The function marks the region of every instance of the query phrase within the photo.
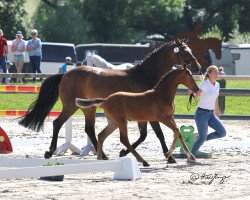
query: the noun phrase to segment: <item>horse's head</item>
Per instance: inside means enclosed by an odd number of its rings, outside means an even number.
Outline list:
[[[81,64],[84,65],[86,65],[94,67],[95,66],[93,62],[93,54],[95,53],[88,51],[86,53],[86,57],[85,58],[82,62]]]
[[[176,77],[179,79],[179,84],[183,84],[184,85],[194,92],[194,93],[199,91],[199,88],[194,79],[192,73],[187,67],[185,64],[184,66],[181,70],[180,68],[179,76]]]
[[[185,39],[183,40],[179,40],[177,37],[175,40],[175,45],[173,45],[173,53],[176,60],[176,64],[179,64],[185,66],[190,66],[191,64],[195,67],[196,71],[195,72],[199,73],[201,67],[199,63],[192,53],[192,50],[190,49],[186,43],[187,43],[187,40]]]
[[[211,46],[211,48],[215,54],[217,60],[221,59],[222,51],[221,52],[222,46],[222,41],[216,38],[207,38],[210,39],[209,42]]]

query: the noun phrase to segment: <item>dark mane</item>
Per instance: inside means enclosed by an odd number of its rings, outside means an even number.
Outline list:
[[[160,84],[161,84],[162,81],[164,81],[164,79],[168,78],[168,77],[173,75],[174,73],[172,72],[176,72],[177,74],[177,71],[183,70],[182,66],[181,68],[175,68],[177,69],[173,68],[168,72],[164,75],[162,77],[159,82],[158,82],[154,88],[155,88]]]
[[[146,62],[151,59],[153,59],[153,57],[157,55],[162,51],[164,51],[162,50],[166,48],[164,47],[169,47],[173,45],[175,42],[173,41],[169,41],[171,42],[164,43],[158,47],[154,49],[146,55],[142,61],[135,65],[135,67],[143,66],[142,65]]]

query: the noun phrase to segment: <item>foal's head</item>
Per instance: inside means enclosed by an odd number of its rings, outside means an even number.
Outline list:
[[[176,60],[176,64],[178,64],[184,66],[190,66],[191,64],[196,68],[195,73],[199,73],[201,67],[199,63],[192,53],[192,51],[188,46],[186,43],[188,39],[180,40],[177,37],[175,40],[175,45],[173,50],[174,52],[173,56],[174,56]]]
[[[179,69],[179,73],[178,74],[176,77],[178,80],[179,84],[183,84],[184,85],[194,92],[200,91],[199,90],[199,88],[194,79],[191,72],[187,67],[185,64],[184,67],[185,68]]]

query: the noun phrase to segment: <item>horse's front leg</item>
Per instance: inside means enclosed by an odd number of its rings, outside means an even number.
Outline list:
[[[181,135],[180,131],[175,122],[173,116],[169,117],[166,116],[165,118],[160,121],[174,131],[174,135],[173,141],[172,143],[169,150],[165,155],[167,159],[171,156],[176,147],[177,138],[178,139],[180,139],[181,144],[188,158],[192,160],[195,160],[195,158],[187,147],[184,141],[182,136]]]
[[[135,150],[139,144],[140,145],[146,138],[147,136],[147,122],[138,122],[139,132],[140,132],[140,136],[137,141],[132,144],[132,146]],[[124,149],[120,151],[120,157],[124,157],[125,156],[129,153],[131,152],[127,149],[127,150]]]
[[[70,117],[73,113],[77,110],[75,106],[73,106],[71,110],[69,110],[63,109],[61,113],[58,117],[58,118],[53,121],[53,134],[51,144],[49,149],[51,150],[45,152],[44,156],[46,159],[51,158],[53,154],[56,150],[57,146],[58,136],[60,130],[62,126]]]
[[[162,147],[163,153],[165,156],[168,151],[168,148],[167,148],[164,135],[162,130],[158,121],[151,121],[150,124],[156,134],[156,135],[160,142]],[[168,163],[176,163],[176,162],[175,158],[171,155],[172,156],[169,156],[168,160],[167,158]]]

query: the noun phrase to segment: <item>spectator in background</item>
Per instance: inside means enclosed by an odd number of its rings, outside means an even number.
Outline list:
[[[11,51],[13,52],[13,57],[14,63],[16,67],[17,71],[17,73],[22,73],[22,69],[24,64],[24,59],[25,53],[24,55],[25,49],[25,41],[21,38],[23,38],[22,32],[20,31],[19,30],[16,34],[16,39],[12,41]],[[16,81],[18,83],[23,83],[22,80],[22,78],[17,78]]]
[[[225,108],[225,96],[219,96],[218,99],[219,106],[221,114],[224,114]],[[220,88],[225,88],[226,86],[226,80],[222,78],[216,81],[219,82],[220,86]],[[224,72],[224,67],[220,66],[218,70],[219,70],[219,75],[226,75],[225,70]]]
[[[6,59],[8,52],[8,48],[7,41],[4,36],[2,29],[0,29],[0,65],[3,71],[3,73],[6,73],[7,72],[6,65]],[[5,79],[4,77],[2,80],[2,84],[6,84]]]
[[[65,58],[65,62],[59,69],[59,73],[65,73],[71,69],[74,68],[71,57],[67,57]]]
[[[6,61],[6,69],[7,67],[6,73],[10,73],[9,72],[8,70],[12,67],[11,66],[14,64],[9,61]],[[10,77],[6,77],[5,79],[5,83],[7,84],[11,82],[11,78]],[[0,65],[0,73],[3,73],[3,70]],[[2,78],[0,78],[0,81],[2,81]]]
[[[40,66],[42,54],[41,50],[42,46],[41,40],[38,37],[38,31],[35,29],[31,31],[31,33],[32,39],[28,41],[28,42],[26,46],[26,51],[28,52],[31,66],[32,66],[33,72],[34,73],[41,73]],[[33,81],[37,80],[34,77]]]

